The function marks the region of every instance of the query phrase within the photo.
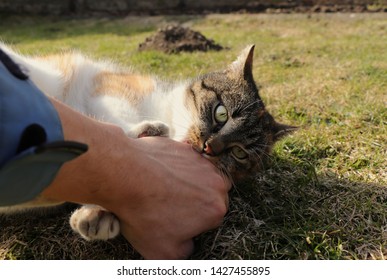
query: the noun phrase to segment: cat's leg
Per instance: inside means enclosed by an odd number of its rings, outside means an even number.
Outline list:
[[[136,138],[146,137],[151,136],[156,136],[169,137],[169,126],[166,124],[160,121],[144,121],[132,127],[131,127],[127,134],[131,137]]]
[[[120,233],[120,226],[119,221],[115,215],[109,212],[103,208],[99,206],[95,205],[84,205],[73,213],[70,219],[70,224],[73,230],[80,234],[84,238],[87,240],[106,240],[114,238]]]

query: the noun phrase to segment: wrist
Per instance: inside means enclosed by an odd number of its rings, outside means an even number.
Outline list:
[[[120,146],[117,142],[127,141],[127,138],[122,129],[114,125],[100,122],[80,114],[63,104],[53,99],[52,101],[60,116],[62,123],[65,140],[69,140],[81,142],[86,144],[90,147],[87,152],[78,158],[63,165],[53,182],[47,189],[43,191],[42,195],[45,199],[60,201],[69,201],[79,203],[86,203],[99,204],[105,200],[111,186],[106,183],[112,180],[108,177],[115,176],[111,169],[116,167],[116,163],[120,157]]]

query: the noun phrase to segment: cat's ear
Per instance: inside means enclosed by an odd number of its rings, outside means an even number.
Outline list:
[[[272,129],[273,137],[274,141],[277,141],[289,134],[299,129],[295,126],[292,126],[276,122],[272,125]]]
[[[253,66],[253,61],[254,51],[255,45],[249,45],[243,50],[235,61],[229,66],[229,70],[234,73],[235,73],[239,76],[244,78],[245,80],[249,80],[253,78],[253,72],[252,74]]]

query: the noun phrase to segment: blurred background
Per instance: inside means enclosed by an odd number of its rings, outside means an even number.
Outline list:
[[[186,14],[223,12],[269,12],[273,13],[286,12],[303,12],[307,11],[316,12],[366,12],[364,11],[376,12],[387,11],[387,0],[286,0],[219,0],[215,1],[201,0],[145,0],[141,1],[129,0],[39,0],[32,1],[23,0],[0,0],[0,13],[6,13],[50,15],[95,15],[102,14],[117,15],[140,14],[154,15],[161,14]]]

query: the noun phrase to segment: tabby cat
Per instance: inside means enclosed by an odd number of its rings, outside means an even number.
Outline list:
[[[259,95],[252,73],[254,45],[244,49],[236,60],[223,70],[203,75],[191,80],[175,83],[167,83],[155,77],[138,74],[105,61],[94,61],[80,54],[72,52],[56,55],[37,57],[24,57],[1,43],[1,48],[26,71],[30,78],[45,94],[53,97],[67,104],[78,111],[102,121],[114,123],[123,128],[129,137],[162,136],[188,143],[212,162],[235,183],[239,182],[260,170],[274,143],[294,128],[276,122],[266,109]],[[119,234],[119,223],[116,217],[99,206],[93,205],[84,205],[73,213],[70,219],[71,227],[87,240],[99,239],[104,240],[113,238]],[[6,208],[8,212],[13,209],[18,210],[42,205],[33,203]]]

